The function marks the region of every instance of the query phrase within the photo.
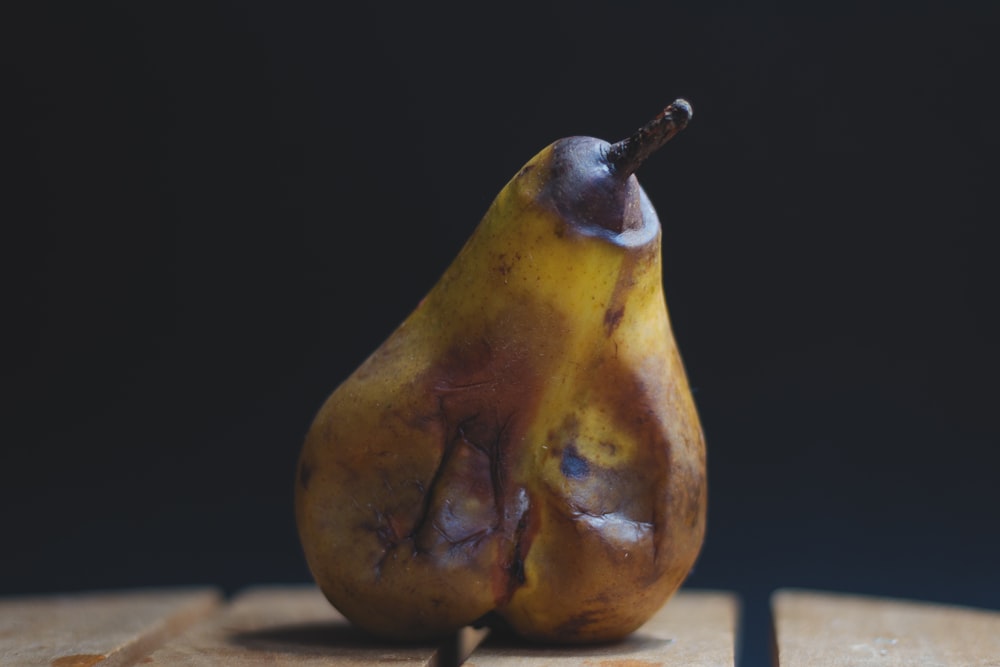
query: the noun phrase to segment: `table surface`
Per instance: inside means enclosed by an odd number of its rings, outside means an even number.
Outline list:
[[[443,644],[387,644],[374,641],[353,628],[311,585],[270,585],[252,587],[228,599],[214,588],[146,589],[0,598],[0,666],[70,667],[286,665],[296,667],[327,665],[448,665],[464,660],[467,665],[506,667],[582,665],[597,667],[734,666],[741,609],[737,595],[723,591],[683,589],[644,626],[624,641],[588,647],[548,647],[490,635],[487,630],[465,629],[454,642]],[[772,595],[775,664],[809,666],[1000,665],[1000,612],[910,601],[854,596],[820,591],[783,589]]]

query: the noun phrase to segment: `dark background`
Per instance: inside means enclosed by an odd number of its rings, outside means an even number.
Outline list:
[[[689,586],[737,590],[745,605],[744,665],[767,665],[767,596],[778,586],[799,586],[1000,608],[1000,498],[995,485],[1000,459],[1000,319],[997,312],[998,10],[864,3],[810,11],[761,5],[565,1],[430,9],[422,3],[373,4],[373,9],[335,9],[325,3],[43,4],[6,19],[6,171],[3,201],[4,331],[0,594],[179,584],[216,584],[231,592],[251,583],[308,580],[292,518],[291,483],[302,435],[323,399],[400,322],[445,269],[505,181],[540,148],[566,134],[624,137],[679,95],[691,100],[696,116],[687,130],[642,167],[639,176],[663,220],[665,292],[709,442],[710,498],[708,537]]]

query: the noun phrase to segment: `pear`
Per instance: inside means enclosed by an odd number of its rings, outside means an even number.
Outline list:
[[[660,224],[652,205],[633,173],[640,163],[686,125],[692,113],[687,101],[677,100],[631,137],[614,144],[590,137],[564,137],[540,151],[504,186],[456,258],[413,312],[325,401],[308,431],[298,463],[295,497],[297,527],[310,572],[329,601],[353,623],[381,638],[408,640],[440,638],[481,619],[498,617],[522,637],[546,642],[581,643],[622,639],[650,618],[681,585],[699,554],[705,529],[706,477],[704,436],[669,321],[662,285]]]

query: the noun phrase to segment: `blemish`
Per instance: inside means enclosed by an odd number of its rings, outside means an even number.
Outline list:
[[[589,461],[579,454],[574,444],[568,444],[563,451],[560,468],[563,475],[569,478],[578,479],[588,476],[590,471]]]
[[[508,261],[506,254],[500,254],[497,258],[498,264],[496,269],[503,278],[504,283],[507,284],[509,275],[514,265],[514,261]]]
[[[606,310],[604,318],[604,323],[607,335],[609,336],[613,333],[620,323],[623,317],[625,308],[623,304],[614,309],[610,308]]]
[[[106,656],[98,654],[77,654],[64,656],[54,659],[51,663],[51,667],[91,667],[104,660]]]
[[[524,585],[526,580],[523,557],[519,553],[515,553],[515,556],[508,569],[508,573],[512,584],[517,586]]]
[[[505,599],[509,601],[518,587],[525,585],[527,580],[525,568],[525,559],[532,539],[528,532],[528,513],[530,505],[526,492],[521,488],[517,498],[518,508],[521,512],[514,534],[514,546],[511,558],[506,568],[507,580],[507,587]]]

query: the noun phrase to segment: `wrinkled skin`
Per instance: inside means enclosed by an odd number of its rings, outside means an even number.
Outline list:
[[[494,611],[523,637],[546,641],[578,643],[619,639],[639,627],[676,591],[694,563],[704,538],[706,498],[704,438],[670,326],[662,289],[659,220],[633,176],[594,206],[564,205],[573,188],[594,189],[592,184],[563,182],[581,153],[600,155],[604,142],[576,137],[553,144],[530,161],[500,193],[469,242],[417,309],[324,403],[309,431],[301,455],[295,488],[297,522],[307,562],[324,595],[352,622],[379,636],[397,639],[441,637]],[[594,215],[622,217],[612,225],[592,225]]]

